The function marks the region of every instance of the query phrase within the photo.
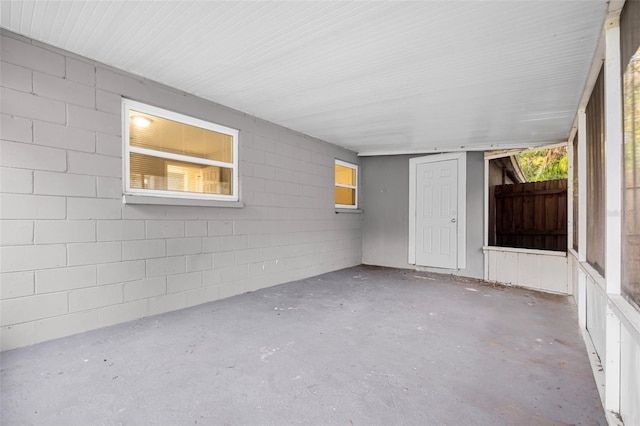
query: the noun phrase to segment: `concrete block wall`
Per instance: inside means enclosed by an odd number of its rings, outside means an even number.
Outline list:
[[[194,305],[289,281],[359,264],[362,259],[362,218],[360,214],[336,214],[334,207],[334,158],[359,163],[354,153],[239,112],[2,30],[0,64],[0,193],[0,341],[4,350]],[[242,208],[122,204],[122,96],[240,130],[239,165]]]

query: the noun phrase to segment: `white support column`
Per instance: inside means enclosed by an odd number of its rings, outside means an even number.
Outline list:
[[[489,186],[489,161],[491,160],[485,158],[484,161],[484,239],[483,241],[484,247],[488,247],[489,235],[488,237],[489,227],[489,193],[490,195]],[[483,250],[484,270],[483,277],[486,282],[489,278],[489,252]]]
[[[574,175],[575,171],[573,166],[574,162],[574,158],[573,139],[570,139],[567,147],[568,165],[567,211],[567,251],[568,257],[567,280],[569,292],[574,298],[578,302],[578,290],[574,276],[578,272],[573,267],[574,263],[573,259],[569,257],[570,251],[574,245],[574,183],[575,179]]]
[[[567,148],[568,164],[567,211],[567,247],[568,249],[573,247],[574,235],[573,225],[574,221],[573,213],[574,199],[574,173],[575,173],[573,165],[574,161],[573,141],[569,141]]]
[[[578,215],[579,226],[578,245],[579,262],[586,262],[587,232],[587,171],[586,122],[586,114],[584,109],[578,110],[578,196],[579,198]]]
[[[606,51],[604,77],[605,77],[605,173],[606,178],[605,199],[606,209],[605,236],[605,271],[608,294],[620,295],[621,267],[622,199],[622,145],[623,141],[622,126],[622,88],[620,62],[620,40],[619,23],[617,19],[615,23],[607,22],[610,26],[606,31]]]
[[[620,39],[619,18],[607,20],[605,27],[605,61],[604,68],[605,90],[605,175],[606,179],[605,196],[606,213],[605,232],[605,277],[607,294],[619,295],[621,278],[621,243],[622,221],[622,144],[623,140],[622,125],[622,89],[620,60]],[[605,409],[615,412],[620,412],[620,321],[607,304],[606,315]]]

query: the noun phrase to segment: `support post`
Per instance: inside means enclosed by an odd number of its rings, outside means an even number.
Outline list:
[[[484,174],[483,178],[484,184],[484,232],[483,246],[487,248],[489,239],[488,237],[489,227],[489,197],[490,193],[489,188],[489,159],[485,158],[484,161]],[[483,277],[486,282],[489,278],[489,259],[490,253],[483,250]]]
[[[612,18],[605,23],[605,63],[604,67],[605,89],[605,172],[606,179],[605,196],[606,213],[605,232],[605,278],[607,295],[619,295],[621,279],[622,185],[622,144],[623,140],[622,127],[623,118],[622,111],[622,93],[619,18]],[[606,317],[605,409],[615,412],[620,412],[620,320],[607,304]]]
[[[587,232],[587,172],[586,121],[586,114],[584,108],[578,111],[578,200],[579,205],[578,208],[578,253],[580,262],[586,262]]]
[[[573,209],[574,205],[574,173],[576,173],[573,166],[574,160],[573,142],[570,140],[567,146],[568,168],[568,177],[567,200],[567,251],[573,247],[574,235],[574,213]]]

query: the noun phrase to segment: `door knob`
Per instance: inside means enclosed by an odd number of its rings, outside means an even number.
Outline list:
[[[456,221],[456,218],[452,218],[451,221],[452,223],[456,223],[457,219]]]

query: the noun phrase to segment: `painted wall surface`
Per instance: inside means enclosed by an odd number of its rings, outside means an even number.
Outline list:
[[[489,281],[510,285],[514,285],[546,292],[564,294],[569,294],[568,281],[568,264],[567,257],[564,253],[548,251],[494,247],[487,247],[484,251],[487,258],[487,277]]]
[[[399,156],[361,157],[363,184],[364,227],[363,232],[363,263],[375,265],[412,269],[416,267],[408,263],[409,182],[409,159],[420,156],[397,155]],[[468,152],[467,157],[467,269],[455,270],[431,268],[420,268],[427,270],[478,278],[483,278],[484,263],[482,250],[484,221],[483,217],[484,203],[483,199],[484,189],[484,161],[482,152]]]
[[[3,350],[177,309],[361,263],[362,214],[336,214],[334,207],[334,158],[358,164],[359,160],[354,153],[179,91],[3,31],[1,41],[1,196],[1,337]],[[239,130],[240,186],[244,208],[231,208],[126,204],[122,203],[122,96]]]

